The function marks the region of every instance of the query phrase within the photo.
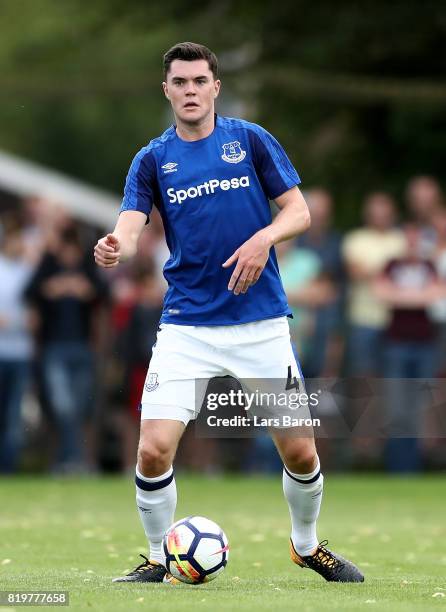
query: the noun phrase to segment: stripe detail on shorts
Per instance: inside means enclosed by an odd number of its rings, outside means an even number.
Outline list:
[[[302,382],[304,381],[304,377],[302,369],[300,364],[298,352],[295,344],[291,339],[291,346],[292,350],[296,363]]]

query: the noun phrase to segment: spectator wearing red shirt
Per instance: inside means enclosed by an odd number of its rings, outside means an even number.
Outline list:
[[[407,242],[407,254],[400,258],[391,260],[375,284],[375,295],[386,303],[390,310],[390,322],[385,333],[384,354],[385,377],[392,379],[389,392],[389,411],[390,437],[387,444],[386,461],[389,472],[408,472],[417,471],[421,466],[421,457],[418,439],[422,430],[422,398],[414,396],[415,385],[407,384],[407,378],[426,379],[433,378],[435,374],[436,342],[436,329],[429,316],[428,309],[445,292],[432,262],[420,256],[421,229],[412,223],[405,226],[405,235]]]

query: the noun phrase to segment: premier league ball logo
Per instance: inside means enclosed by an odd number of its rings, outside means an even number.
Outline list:
[[[222,145],[223,151],[223,155],[221,156],[223,160],[229,163],[238,163],[244,159],[246,155],[246,151],[242,151],[240,143],[241,142],[235,141],[234,142],[228,143]]]

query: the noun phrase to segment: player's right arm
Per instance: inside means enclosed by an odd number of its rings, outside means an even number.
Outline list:
[[[99,240],[94,249],[95,262],[102,267],[108,268],[117,266],[120,262],[128,260],[136,254],[138,241],[146,223],[147,217],[145,213],[135,210],[122,211],[119,217],[114,231]]]
[[[133,160],[127,175],[120,215],[114,231],[99,240],[94,249],[95,261],[99,266],[107,268],[117,266],[120,262],[128,260],[136,254],[138,241],[150,214],[154,198],[154,186],[156,182],[156,168],[154,158],[149,147],[145,147],[137,153]]]

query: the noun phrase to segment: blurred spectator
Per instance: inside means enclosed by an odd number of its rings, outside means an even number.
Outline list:
[[[436,242],[436,233],[434,225],[434,218],[436,214],[440,212],[444,204],[444,197],[440,186],[438,182],[435,178],[428,176],[416,176],[409,181],[406,190],[406,201],[411,220],[417,224],[421,231],[419,243],[420,254],[423,258],[432,256]]]
[[[59,448],[53,471],[65,473],[85,470],[85,450],[82,443],[83,429],[94,410],[94,355],[91,349],[93,315],[99,302],[107,297],[107,288],[99,275],[91,257],[87,259],[84,255],[78,229],[73,224],[62,231],[54,245],[54,249],[45,253],[26,291],[26,297],[38,314],[42,375],[45,392],[59,435]]]
[[[32,270],[31,264],[24,258],[23,228],[14,216],[3,219],[0,247],[0,408],[0,473],[11,473],[17,468],[22,440],[21,408],[23,395],[29,379],[29,370],[33,347],[29,315],[22,299],[23,290],[29,280]]]
[[[377,192],[369,195],[364,202],[364,227],[351,231],[345,236],[342,249],[350,282],[348,300],[348,320],[349,326],[347,371],[354,376],[376,376],[380,374],[382,332],[387,325],[389,314],[387,306],[374,295],[372,288],[374,281],[389,261],[405,253],[405,238],[400,229],[395,228],[396,212],[394,201],[389,194]]]
[[[37,196],[26,199],[23,204],[24,237],[25,257],[35,265],[39,263],[43,254],[47,251],[52,251],[57,248],[59,234],[71,224],[71,219],[67,211],[60,205],[55,202]]]
[[[144,384],[152,352],[152,348],[156,341],[156,337],[162,310],[164,288],[161,284],[153,264],[149,263],[144,267],[137,268],[134,273],[134,278],[136,298],[134,305],[130,312],[128,324],[123,334],[122,341],[123,346],[122,355],[125,361],[126,370],[125,381],[127,404],[122,430],[123,442],[123,465],[126,470],[134,470],[139,430],[140,416],[140,403]]]
[[[307,359],[313,338],[315,323],[315,313],[317,308],[332,302],[335,298],[333,283],[321,273],[321,262],[318,256],[311,250],[304,248],[296,248],[294,240],[288,240],[275,246],[277,253],[282,281],[294,317],[289,320],[291,337],[296,345],[305,376],[307,375],[306,368]]]
[[[438,342],[436,374],[442,376],[446,376],[446,297],[433,303],[429,308],[429,312],[432,319],[437,325],[438,329]],[[433,261],[438,275],[442,282],[446,282],[446,210],[442,209],[433,216],[433,225],[436,235],[436,245],[433,257]]]
[[[332,197],[327,190],[320,188],[310,189],[304,194],[311,214],[311,225],[309,229],[298,238],[298,245],[316,253],[320,259],[322,272],[328,275],[335,281],[340,281],[343,277],[344,271],[341,250],[341,235],[332,227],[333,219],[333,202]]]
[[[390,378],[389,387],[388,415],[390,424],[390,436],[396,436],[388,441],[386,457],[387,468],[393,472],[409,472],[418,470],[421,466],[418,437],[422,431],[422,409],[421,398],[416,396],[413,385],[408,385],[406,379],[411,378],[433,378],[435,373],[436,346],[435,341],[436,329],[428,315],[428,307],[444,294],[433,264],[419,255],[419,249],[422,238],[422,229],[413,223],[405,225],[405,234],[407,242],[407,252],[404,256],[391,260],[387,265],[382,275],[375,283],[375,295],[390,307],[391,319],[385,335],[384,361],[386,377]]]
[[[320,273],[331,282],[336,293],[336,297],[326,305],[322,304],[316,309],[313,334],[307,352],[305,372],[307,377],[332,376],[337,375],[342,359],[343,343],[343,334],[341,333],[343,293],[345,277],[341,249],[341,236],[332,226],[333,201],[329,192],[319,187],[306,192],[305,196],[311,215],[311,227],[302,235],[298,239],[299,246],[312,252],[318,256],[321,268]]]

